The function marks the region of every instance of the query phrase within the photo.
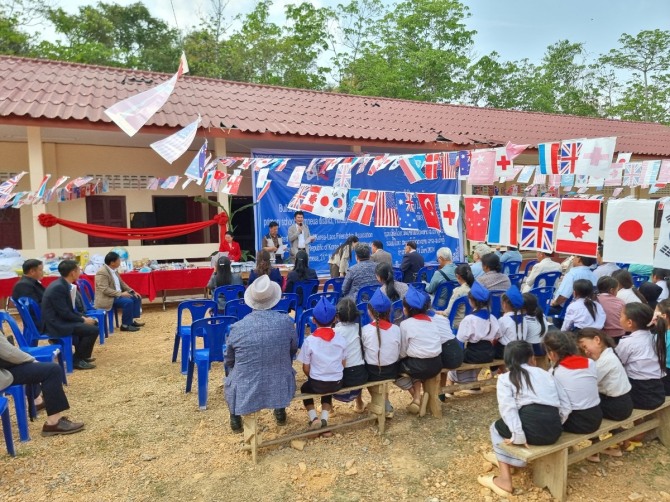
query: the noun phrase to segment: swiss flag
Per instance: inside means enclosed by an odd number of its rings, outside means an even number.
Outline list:
[[[466,229],[466,238],[473,241],[485,242],[486,238],[489,218],[489,213],[491,201],[489,197],[483,196],[464,196]]]
[[[377,198],[377,191],[371,190],[362,190],[356,199],[349,215],[348,220],[363,224],[369,226],[371,222]]]
[[[601,199],[563,199],[556,232],[556,241],[555,252],[567,254],[591,257],[596,257],[599,233]]]
[[[603,253],[603,261],[610,262],[652,264],[654,257],[654,219],[656,208],[656,200],[633,200],[629,199],[611,200],[607,204],[607,210],[605,222]]]
[[[427,227],[432,229],[441,230],[440,219],[437,214],[436,201],[436,194],[420,193],[417,194]]]

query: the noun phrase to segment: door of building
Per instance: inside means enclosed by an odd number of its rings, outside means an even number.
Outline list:
[[[22,247],[20,210],[15,208],[0,209],[0,248],[10,247],[16,249],[21,249]]]
[[[125,196],[91,196],[86,198],[86,203],[87,223],[103,225],[123,228],[127,228],[126,200]],[[89,247],[125,246],[129,241],[119,239],[88,236],[88,243]]]

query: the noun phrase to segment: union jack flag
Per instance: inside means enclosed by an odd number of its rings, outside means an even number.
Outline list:
[[[570,142],[562,142],[559,159],[559,174],[573,174],[575,171],[575,167],[580,154],[583,142],[578,141],[574,141]]]
[[[352,165],[349,163],[341,163],[337,168],[334,183],[334,187],[347,188],[351,188],[351,175]]]
[[[642,181],[642,172],[643,170],[641,162],[632,162],[625,165],[622,185],[625,186],[635,187],[640,185]]]
[[[554,222],[558,213],[559,207],[558,199],[528,199],[525,206],[522,219],[520,248],[526,250],[531,250],[547,252],[549,253],[553,251],[553,244]]]
[[[442,175],[443,179],[455,179],[457,178],[460,162],[460,157],[459,152],[445,152],[442,162]]]
[[[394,192],[383,191],[379,191],[378,194],[375,207],[375,227],[392,227],[396,228],[399,226],[399,222]]]
[[[309,191],[312,185],[306,184],[302,184],[299,189],[294,195],[288,205],[289,208],[295,210],[299,210],[305,197]]]
[[[24,175],[28,173],[25,172],[21,172],[0,184],[0,194],[8,194],[12,192],[19,182]]]

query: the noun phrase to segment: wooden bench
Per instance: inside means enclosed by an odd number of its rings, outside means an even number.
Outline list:
[[[263,441],[257,425],[257,413],[246,415],[242,417],[244,429],[244,450],[251,451],[253,463],[257,463],[257,453],[260,448],[272,446],[303,438],[307,438],[314,435],[360,424],[377,421],[379,433],[384,434],[386,417],[385,400],[388,390],[388,385],[394,382],[394,380],[382,380],[384,381],[368,382],[362,385],[340,389],[336,394],[345,393],[356,390],[369,389],[372,399],[367,408],[371,415],[332,425],[316,430],[309,430],[291,434],[267,441]],[[300,401],[310,398],[315,399],[327,394],[304,394],[297,392],[291,401]]]
[[[566,500],[567,494],[567,472],[568,466],[644,432],[653,431],[664,446],[670,447],[670,396],[663,405],[655,410],[634,410],[632,415],[628,419],[618,422],[604,419],[599,430],[587,435],[568,433],[563,433],[555,444],[547,446],[536,446],[522,447],[503,443],[498,445],[508,454],[518,459],[533,463],[533,481],[535,485],[541,488],[547,487],[554,498],[562,502]],[[588,439],[599,436],[608,432],[612,432],[612,436],[602,441],[596,442],[587,447],[571,452],[570,448]],[[643,422],[629,428],[614,433],[614,430],[642,418],[648,418]]]

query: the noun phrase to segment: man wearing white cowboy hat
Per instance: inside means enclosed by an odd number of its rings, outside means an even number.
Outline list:
[[[231,429],[235,432],[243,432],[243,418],[262,409],[273,409],[275,418],[279,425],[283,425],[287,422],[285,409],[290,403],[295,391],[295,373],[292,367],[292,358],[297,351],[297,336],[293,321],[287,314],[271,310],[279,301],[282,295],[281,288],[266,275],[262,275],[245,290],[244,302],[254,310],[241,320],[232,325],[227,341],[227,348],[225,358],[225,367],[231,369],[225,380],[225,397],[229,407]]]

